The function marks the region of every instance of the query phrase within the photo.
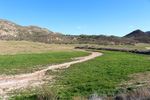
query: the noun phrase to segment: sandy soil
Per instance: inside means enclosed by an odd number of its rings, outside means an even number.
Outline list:
[[[150,50],[150,47],[144,47],[148,50]]]
[[[94,58],[102,55],[102,53],[96,52],[91,52],[91,55],[84,57],[83,57],[78,60],[74,61],[61,64],[57,65],[54,65],[50,66],[46,69],[32,73],[19,75],[12,76],[8,76],[3,78],[0,78],[0,94],[1,96],[4,95],[10,91],[21,88],[25,88],[31,86],[37,86],[45,83],[42,80],[46,72],[50,70],[55,70],[53,69],[64,67],[68,67],[73,64],[78,63],[80,63]],[[51,79],[50,76],[49,79]]]

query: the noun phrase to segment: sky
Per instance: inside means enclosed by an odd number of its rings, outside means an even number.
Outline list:
[[[63,34],[78,35],[84,34],[89,35],[106,35],[123,36],[137,29],[141,29],[143,31],[150,31],[150,0],[0,0],[0,19],[5,19],[23,26],[27,26],[31,25],[38,26],[44,28],[46,28],[54,32],[59,32]]]

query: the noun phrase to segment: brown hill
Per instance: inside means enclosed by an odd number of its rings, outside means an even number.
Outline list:
[[[57,34],[59,33],[55,33],[47,29],[38,27],[36,26],[24,26],[26,27],[22,26],[21,26],[12,22],[2,19],[0,19],[0,36],[3,37],[17,37],[21,35],[32,35],[36,33],[38,33],[41,34],[39,33],[46,35],[50,35]]]
[[[150,43],[150,35],[140,30],[136,30],[130,33],[123,37],[128,38],[129,38],[142,42],[146,43]]]
[[[44,42],[54,40],[60,40],[62,39],[58,37],[62,36],[62,34],[55,32],[53,32],[47,29],[38,27],[39,26],[22,26],[6,20],[2,19],[0,19],[0,39],[3,40],[22,40],[33,41]]]
[[[131,38],[136,39],[134,38],[147,37],[148,35],[148,34],[140,30],[136,30],[130,33],[123,37]]]

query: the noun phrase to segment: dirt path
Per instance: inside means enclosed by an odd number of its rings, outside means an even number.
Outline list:
[[[48,68],[43,70],[34,72],[35,73],[25,74],[12,76],[8,76],[3,78],[0,78],[0,95],[3,95],[7,93],[12,90],[18,89],[24,87],[34,86],[38,85],[43,84],[43,81],[41,81],[42,77],[44,77],[45,73],[49,70],[53,70],[57,68],[65,67],[69,67],[71,65],[76,63],[80,63],[94,58],[102,55],[102,53],[96,52],[91,52],[91,55],[84,57],[80,57],[80,59],[75,61],[64,63],[62,64],[49,66]]]

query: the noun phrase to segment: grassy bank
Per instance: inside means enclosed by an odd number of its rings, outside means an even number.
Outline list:
[[[65,62],[71,61],[71,58],[75,57],[86,56],[90,54],[86,52],[76,51],[71,51],[69,52],[61,52],[47,53],[35,54],[37,53],[29,54],[25,54],[9,55],[0,55],[0,74],[14,74],[27,73],[32,72],[45,68],[45,67],[50,65],[59,64]]]

